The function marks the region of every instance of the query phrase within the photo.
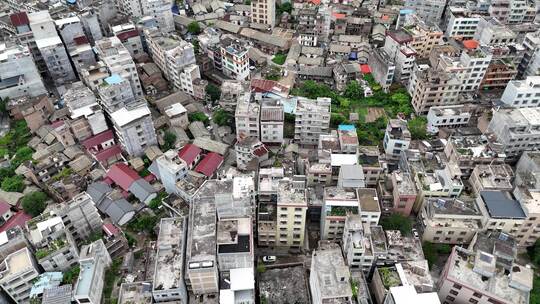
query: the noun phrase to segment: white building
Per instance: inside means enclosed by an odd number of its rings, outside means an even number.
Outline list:
[[[102,298],[106,268],[110,266],[112,262],[111,258],[102,239],[81,247],[81,254],[79,262],[80,272],[73,291],[73,299],[79,304],[87,303],[94,304],[100,304]]]
[[[416,57],[416,51],[411,46],[413,38],[410,34],[403,30],[399,30],[397,31],[387,31],[385,40],[384,49],[386,52],[395,63],[395,72],[394,76],[397,81],[407,81],[411,76]]]
[[[180,180],[184,179],[187,174],[188,170],[186,162],[178,156],[178,153],[174,150],[169,150],[155,160],[154,164],[152,165],[150,171],[154,174],[160,179],[164,186],[167,193],[176,193],[177,190],[176,183]],[[155,163],[155,171],[153,168]]]
[[[249,137],[253,137],[259,139],[260,135],[260,104],[251,98],[251,93],[245,93],[244,95],[237,98],[237,104],[235,112],[235,117],[237,140],[245,139]]]
[[[248,49],[245,44],[240,43],[239,40],[235,41],[229,38],[222,40],[220,50],[221,54],[222,66],[222,70],[224,74],[228,77],[232,79],[239,80],[246,80],[249,76],[249,66]]]
[[[201,79],[201,77],[199,67],[197,64],[190,64],[184,68],[180,74],[180,81],[181,89],[185,92],[193,96],[195,95],[195,92],[194,85],[197,81]]]
[[[2,75],[0,81],[0,98],[9,97],[13,99],[27,95],[34,97],[47,93],[40,75],[28,47],[9,45],[2,43],[0,46],[0,75]]]
[[[529,76],[523,80],[513,80],[509,82],[504,91],[501,97],[501,101],[507,105],[515,108],[532,107],[538,107],[540,100],[540,76]]]
[[[5,292],[17,303],[29,303],[30,298],[29,298],[31,289],[34,281],[39,275],[39,271],[30,251],[28,248],[23,248],[8,255],[0,265],[0,285]]]
[[[468,108],[467,108],[462,105],[451,105],[449,106],[442,106],[430,107],[427,116],[427,128],[428,132],[435,133],[439,132],[439,128],[456,128],[460,127],[467,126],[471,117],[471,113]]]
[[[315,100],[302,97],[298,97],[295,118],[295,134],[294,139],[299,143],[305,145],[317,145],[319,141],[319,135],[329,133],[331,101],[331,98],[320,97]]]
[[[144,52],[143,47],[141,36],[138,30],[133,23],[126,23],[124,24],[116,25],[111,28],[113,35],[117,37],[123,44],[132,56],[140,55]]]
[[[142,155],[145,149],[153,145],[157,145],[157,140],[150,110],[146,104],[138,104],[130,107],[125,107],[115,112],[110,114],[111,120],[113,123],[115,132],[124,150],[130,155],[135,156]]]
[[[408,129],[406,121],[398,119],[391,119],[388,124],[385,133],[383,144],[384,149],[387,156],[392,159],[396,159],[400,157],[401,152],[407,150],[410,144],[411,139],[411,135]]]
[[[171,8],[172,6],[170,0],[141,0],[141,5],[142,11],[145,16],[149,16],[154,18],[157,23],[157,27],[161,32],[168,33],[174,31],[175,27]]]
[[[471,12],[467,9],[468,8],[451,6],[448,10],[449,12],[449,17],[445,33],[447,37],[463,39],[470,39],[474,37],[476,30],[481,18],[482,17]]]
[[[101,104],[106,112],[110,114],[136,102],[131,86],[128,80],[123,78],[119,74],[114,74],[109,77],[105,78],[104,80],[98,88],[98,93],[101,100]]]
[[[260,124],[260,138],[263,143],[277,144],[281,144],[283,141],[284,115],[284,111],[283,104],[279,100],[269,99],[263,99],[261,103]]]
[[[134,17],[141,17],[143,14],[141,4],[141,0],[117,0],[117,5],[120,11],[129,16]]]

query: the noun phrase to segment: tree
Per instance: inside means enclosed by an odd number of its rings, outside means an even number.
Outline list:
[[[540,267],[540,239],[538,239],[533,245],[527,248],[527,252],[532,262],[539,267]]]
[[[164,143],[163,148],[166,152],[167,151],[171,149],[174,148],[175,143],[177,138],[175,134],[169,130],[167,130],[164,133],[164,138],[163,136]]]
[[[427,122],[427,118],[418,116],[413,119],[409,120],[408,124],[408,128],[411,134],[412,139],[417,140],[423,140],[428,138],[427,132],[426,130]]]
[[[200,121],[206,124],[209,120],[208,116],[201,112],[195,112],[190,114],[189,113],[188,117],[190,121]]]
[[[3,99],[1,97],[0,100],[0,111],[4,113],[8,110],[6,108],[8,101],[9,103],[9,97],[7,97]]]
[[[201,31],[201,29],[199,23],[196,21],[192,21],[194,22],[189,23],[187,27],[187,31],[192,34],[195,35],[199,34]]]
[[[333,126],[337,126],[346,122],[346,119],[343,114],[337,113],[331,113],[330,124]]]
[[[276,10],[277,8],[278,15],[282,15],[285,11],[286,12],[290,14],[292,11],[293,7],[291,2],[286,2],[279,5],[277,5]]]
[[[209,83],[206,87],[205,89],[206,93],[210,98],[211,101],[213,102],[220,99],[221,95],[221,91],[219,87],[213,84]]]
[[[217,125],[222,126],[230,126],[234,125],[234,121],[232,115],[222,109],[219,109],[213,113],[213,120]]]
[[[63,273],[63,277],[62,282],[64,284],[68,284],[70,285],[74,283],[78,277],[78,276],[80,272],[80,267],[77,265],[71,268]]]
[[[15,175],[15,176],[5,178],[2,182],[1,184],[1,188],[3,191],[10,192],[21,192],[25,189],[24,179],[23,177],[19,175]]]
[[[394,213],[390,215],[381,219],[381,225],[384,229],[385,230],[399,230],[404,235],[410,235],[412,228],[412,224],[410,219],[409,218],[398,213]]]
[[[285,63],[287,55],[282,53],[276,53],[272,59],[272,62],[276,63],[274,64],[283,65]]]
[[[344,97],[354,100],[359,100],[363,98],[364,97],[364,93],[362,88],[357,81],[352,81],[347,84],[347,85],[343,94]]]
[[[24,212],[34,217],[40,215],[46,207],[45,203],[48,199],[47,195],[43,192],[39,191],[35,191],[27,194],[23,197],[21,201]]]
[[[450,254],[452,249],[450,245],[446,244],[442,244],[427,242],[423,242],[422,247],[424,254],[425,257],[428,262],[428,265],[431,269],[431,267],[436,261],[439,256],[444,255],[448,255]]]
[[[145,232],[150,233],[154,232],[154,228],[157,223],[158,223],[159,219],[157,216],[153,216],[148,214],[144,214],[142,215],[141,215],[135,220],[128,224],[128,227],[133,230],[137,232]]]

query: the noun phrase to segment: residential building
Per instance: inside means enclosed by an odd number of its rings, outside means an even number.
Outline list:
[[[234,147],[236,156],[236,167],[240,170],[250,170],[258,168],[260,163],[268,159],[269,155],[269,151],[267,147],[261,141],[254,137],[247,137],[249,138],[242,139],[236,142]]]
[[[124,107],[110,115],[112,120],[115,132],[123,149],[130,155],[135,156],[142,155],[147,147],[152,146],[157,144],[157,140],[151,114],[147,105],[141,103],[128,107]]]
[[[401,82],[406,82],[411,76],[416,57],[416,51],[411,46],[413,39],[409,33],[403,30],[396,31],[387,31],[386,34],[385,43],[383,49],[392,61],[395,62],[395,66],[394,79]]]
[[[237,140],[242,140],[251,137],[258,139],[260,138],[260,104],[256,101],[252,99],[250,93],[245,93],[244,95],[237,98],[237,104],[235,112],[235,116],[236,132]]]
[[[38,267],[29,249],[27,248],[23,248],[6,256],[2,263],[0,265],[0,285],[4,291],[8,294],[11,299],[17,303],[29,302],[30,298],[30,293],[34,280],[38,277],[39,273]]]
[[[428,132],[433,133],[437,133],[440,128],[456,128],[463,127],[467,126],[472,115],[471,110],[469,107],[462,105],[443,105],[439,106],[430,106],[427,116],[427,128]]]
[[[484,190],[502,190],[511,191],[513,188],[513,182],[514,174],[512,169],[509,165],[505,164],[495,165],[486,165],[482,164],[476,166],[473,170],[469,179],[469,183],[473,191],[477,194]]]
[[[377,83],[378,83],[386,90],[389,88],[393,81],[396,68],[396,64],[391,58],[389,54],[387,54],[385,50],[381,48],[375,49],[369,54],[368,63],[372,71],[372,75]]]
[[[512,194],[519,200],[522,208],[526,215],[526,219],[521,226],[519,231],[515,232],[514,234],[519,247],[528,247],[533,245],[540,237],[540,203],[539,205],[540,197],[540,192],[534,189],[523,187],[517,187]]]
[[[523,227],[523,224],[527,217],[520,202],[516,200],[512,192],[497,190],[485,190],[480,192],[477,198],[477,203],[483,213],[487,215],[484,224],[485,230],[493,232],[494,231],[505,232],[516,236],[519,228]]]
[[[338,240],[342,239],[346,219],[349,214],[360,214],[360,205],[357,189],[346,189],[334,187],[325,187],[321,215],[321,239],[326,240]]]
[[[414,9],[414,13],[423,21],[430,24],[435,24],[439,23],[443,15],[446,2],[441,0],[407,0],[404,4],[404,8],[410,8]]]
[[[405,31],[411,36],[412,40],[410,46],[416,53],[416,58],[428,58],[434,47],[443,44],[443,37],[444,33],[436,26],[428,21],[424,22],[419,18],[426,19],[422,18],[419,12],[419,8],[416,8],[415,15],[411,15],[412,19],[410,23],[408,22],[403,29]],[[434,16],[430,14],[429,18],[434,18]]]
[[[320,242],[318,249],[313,252],[310,277],[309,282],[313,304],[320,304],[334,302],[351,303],[353,295],[350,282],[350,273],[348,268],[344,261],[341,250],[338,244],[330,242]]]
[[[283,142],[284,118],[284,107],[280,100],[264,98],[261,103],[260,114],[260,139],[263,143],[270,144],[277,144],[281,145]]]
[[[80,72],[81,66],[95,64],[96,60],[95,55],[84,31],[83,24],[78,16],[74,16],[70,17],[61,18],[54,21],[61,38],[67,49],[69,55],[77,73]]]
[[[415,202],[417,198],[417,190],[415,185],[411,176],[408,172],[394,171],[391,176],[392,194],[392,200],[390,208],[393,212],[397,212],[403,215],[408,216],[411,212]]]
[[[306,220],[306,215],[308,206],[307,201],[307,194],[305,188],[297,186],[294,181],[289,178],[284,178],[277,183],[277,208],[276,242],[275,246],[288,247],[303,248],[304,243]]]
[[[111,27],[112,34],[118,38],[129,52],[132,57],[142,54],[144,52],[143,47],[141,36],[138,30],[133,23],[125,23]]]
[[[108,129],[102,109],[98,103],[95,94],[81,82],[76,82],[71,84],[71,88],[64,93],[63,97],[65,104],[69,111],[69,116],[72,120],[70,126],[74,136],[80,141],[85,140],[93,136],[104,132]]]
[[[122,283],[120,287],[118,298],[118,304],[128,304],[132,303],[151,304],[153,303],[152,290],[153,282],[134,282],[132,283]]]
[[[143,14],[141,4],[141,0],[119,0],[117,3],[118,9],[123,13],[129,16],[134,17],[142,17]]]
[[[101,104],[106,112],[110,115],[115,112],[123,108],[136,102],[136,99],[134,95],[129,82],[127,79],[123,79],[120,75],[114,74],[104,79],[100,86],[98,88],[98,93],[101,100]]]
[[[284,170],[281,166],[274,168],[260,168],[258,176],[259,179],[257,185],[258,185],[257,192],[259,194],[257,220],[257,226],[258,246],[274,246],[276,243],[277,209],[277,194],[279,182],[284,176]]]
[[[391,119],[388,124],[386,129],[384,138],[383,143],[385,153],[388,158],[392,160],[397,160],[400,156],[401,152],[407,150],[409,146],[411,139],[411,135],[408,129],[406,121],[399,119]]]
[[[217,254],[219,269],[222,273],[228,271],[232,272],[236,269],[249,268],[253,269],[254,265],[254,254],[252,226],[253,221],[248,217],[240,218],[220,219],[217,224]]]
[[[156,303],[164,302],[177,301],[177,303],[185,304],[188,300],[187,290],[185,285],[184,260],[186,229],[187,224],[184,216],[173,218],[162,218],[160,222],[156,250],[155,266],[152,293],[154,299]]]
[[[255,303],[255,282],[254,267],[249,267],[247,268],[238,268],[232,269],[228,272],[222,273],[222,276],[224,284],[220,286],[220,303],[237,303],[241,302],[248,303]]]
[[[358,146],[358,161],[359,165],[361,165],[364,177],[364,181],[367,186],[376,186],[379,180],[387,169],[387,165],[385,161],[380,158],[382,158],[378,146]]]
[[[245,80],[249,78],[249,69],[248,48],[243,44],[236,40],[236,41],[229,38],[222,40],[220,44],[220,52],[221,58],[222,72],[228,77],[232,79],[241,81]]]
[[[540,30],[539,31],[526,33],[523,41],[523,45],[525,49],[523,58],[519,64],[518,69],[518,77],[534,76],[540,74]]]
[[[346,154],[357,154],[358,150],[358,137],[356,129],[354,125],[347,125],[343,124],[338,126],[338,136],[341,153]]]
[[[151,166],[149,170],[162,182],[165,189],[169,194],[176,193],[177,189],[176,183],[186,177],[188,170],[188,166],[185,160],[182,159],[175,150],[169,150],[162,155],[157,158]]]
[[[295,116],[295,141],[303,145],[317,145],[321,134],[327,134],[329,130],[331,101],[330,98],[320,97],[315,100],[308,99],[300,96],[297,101],[297,106]]]
[[[353,189],[366,187],[364,173],[363,169],[361,165],[354,165],[344,164],[339,167],[339,174],[337,183],[338,187],[343,188],[353,188]]]
[[[30,131],[35,132],[40,128],[48,123],[49,117],[55,110],[52,103],[52,99],[48,97],[49,96],[45,94],[35,97],[28,97],[28,96],[17,98],[10,98],[6,103],[6,109],[11,117],[15,119],[23,119],[25,120]]]
[[[528,151],[536,149],[540,144],[538,136],[540,123],[540,108],[519,108],[517,109],[509,109],[494,111],[492,119],[487,130],[491,146],[497,151],[506,155],[508,159],[512,159],[517,160],[523,151]]]
[[[94,203],[91,198],[87,193],[83,192],[75,196],[72,200],[61,206],[57,212],[59,216],[61,216],[62,220],[67,231],[71,233],[74,239],[78,244],[90,236],[92,233],[101,229],[103,222]]]
[[[462,178],[468,178],[476,166],[480,164],[499,164],[503,163],[506,157],[506,154],[498,153],[491,148],[485,136],[481,135],[471,135],[467,136],[455,135],[448,139],[444,149],[444,153],[448,163],[456,163],[460,170]]]
[[[492,254],[487,252],[481,251],[476,252],[455,246],[447,261],[437,285],[437,292],[441,302],[448,301],[460,303],[471,302],[483,303],[524,304],[528,303],[530,290],[532,289],[532,270],[524,266],[512,263],[505,274],[505,267],[498,265],[499,258]]]
[[[445,32],[445,35],[450,38],[461,39],[470,39],[474,37],[476,31],[481,18],[481,16],[475,13],[470,11],[466,8],[462,7],[450,6],[448,9],[448,13],[449,13],[447,25]]]
[[[174,31],[175,29],[172,10],[171,9],[171,2],[167,0],[140,0],[142,12],[145,16],[149,16],[155,19],[157,26],[158,30],[167,33]]]
[[[179,127],[185,130],[189,126],[189,122],[188,113],[184,106],[180,103],[175,103],[171,105],[164,108],[164,113],[168,120],[168,124],[172,127]]]
[[[501,23],[501,19],[489,18],[484,17],[480,19],[477,30],[475,34],[474,39],[478,41],[481,45],[504,44],[511,44],[516,41],[517,35],[507,26]]]
[[[470,242],[477,233],[483,230],[485,217],[481,210],[474,199],[442,198],[425,198],[423,204],[420,214],[420,222],[422,226],[422,240],[427,242],[451,244],[466,244]]]
[[[523,108],[530,107],[534,108],[539,106],[540,98],[540,76],[529,76],[522,80],[513,80],[509,82],[504,91],[501,97],[501,102],[511,107],[516,108]]]
[[[44,62],[48,75],[57,86],[59,86],[70,82],[77,79],[65,47],[57,33],[54,22],[49,13],[49,11],[40,11],[28,14],[29,24],[33,34],[35,44],[39,53],[40,59]]]
[[[366,224],[371,226],[375,226],[379,224],[379,220],[381,215],[381,209],[376,189],[370,188],[357,188],[358,199],[360,204],[360,211],[362,222]]]
[[[193,45],[182,39],[178,36],[174,34],[169,34],[163,33],[155,29],[145,29],[144,34],[148,45],[149,51],[154,61],[162,71],[165,77],[173,86],[177,90],[182,90],[193,96],[193,80],[200,78],[200,73],[198,68],[195,64],[195,55]]]
[[[136,171],[124,163],[116,163],[110,167],[105,177],[112,182],[110,183],[117,185],[123,191],[133,194],[135,198],[146,205],[150,204],[151,200],[157,196],[157,190],[153,187],[152,187],[148,181],[140,177]]]
[[[87,303],[94,304],[101,303],[101,300],[105,283],[105,273],[107,268],[111,265],[112,261],[110,256],[102,240],[99,240],[92,243],[85,245],[81,248],[81,254],[79,262],[80,272],[73,291],[73,299],[79,304]]]
[[[2,76],[0,83],[0,98],[10,97],[12,99],[25,96],[36,97],[47,93],[41,77],[28,47],[13,45],[2,43],[0,46],[0,73]]]
[[[360,215],[354,215],[350,214],[346,219],[343,233],[342,246],[346,264],[352,269],[359,269],[366,273],[370,271],[374,262],[374,258],[371,240],[369,233],[364,233],[364,228],[370,229],[367,224],[363,223]]]
[[[275,26],[276,6],[276,0],[256,0],[250,3],[251,9],[250,17],[252,23],[265,24],[272,28]]]
[[[421,303],[440,304],[440,302],[437,293],[433,292],[424,293],[420,293],[416,290],[414,286],[408,285],[403,285],[401,286],[395,286],[391,287],[385,299],[385,304],[396,304],[417,303]]]
[[[137,100],[141,100],[143,97],[143,91],[135,64],[129,52],[119,39],[115,36],[111,37],[105,38],[96,42],[95,51],[101,61],[108,70],[109,75],[117,74],[123,79],[125,79],[129,81],[134,96]],[[95,73],[100,74],[101,70],[99,68]],[[93,87],[87,83],[88,87]]]

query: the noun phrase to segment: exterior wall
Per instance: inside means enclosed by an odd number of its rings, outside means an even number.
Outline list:
[[[276,242],[276,246],[296,247],[300,248],[304,246],[304,242],[306,219],[307,206],[281,206],[278,202],[277,211],[277,221],[276,238],[280,243]]]
[[[331,102],[329,98],[318,98],[316,101],[312,100],[299,101],[299,106],[301,102],[305,103],[297,108],[295,122],[295,140],[304,145],[317,145],[319,140],[319,134],[328,134],[330,119],[330,112]],[[310,105],[311,101],[315,103],[315,105]]]
[[[91,235],[95,231],[101,230],[103,222],[98,212],[98,211],[90,197],[85,193],[81,193],[75,197],[68,203],[69,205],[60,212],[64,225],[69,232],[71,232],[76,243],[79,243]]]
[[[255,23],[266,24],[273,28],[275,25],[275,15],[276,15],[275,11],[276,1],[272,0],[256,0],[251,2],[251,12],[250,16],[251,18],[251,22]]]
[[[143,14],[147,16],[151,16],[156,19],[157,24],[159,30],[166,33],[174,31],[175,27],[172,13],[171,8],[171,4],[170,0],[141,0],[141,6]]]
[[[151,116],[150,115],[141,118],[124,126],[120,127],[116,125],[115,126],[116,133],[119,138],[119,141],[129,155],[137,156],[142,155],[147,147],[158,144]]]

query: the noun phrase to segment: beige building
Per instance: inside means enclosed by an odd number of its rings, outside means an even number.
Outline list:
[[[406,26],[402,28],[412,36],[412,41],[409,45],[417,52],[417,58],[423,58],[428,57],[432,50],[435,46],[443,44],[443,33],[438,27],[434,26],[427,25],[419,19],[417,18],[414,24],[410,26]]]
[[[29,302],[29,298],[34,279],[38,277],[39,273],[35,262],[29,249],[27,248],[23,248],[8,255],[0,265],[0,285],[5,292],[17,303],[24,303]]]
[[[279,243],[275,242],[277,246],[281,246],[303,248],[304,242],[307,207],[307,197],[305,188],[298,189],[292,180],[288,178],[284,178],[283,180],[279,181],[277,193],[277,212],[276,239]]]
[[[512,182],[514,175],[512,169],[509,165],[505,164],[497,165],[484,165],[480,164],[474,168],[469,179],[469,183],[476,194],[483,190],[512,190],[513,188]]]
[[[461,200],[454,198],[426,198],[420,214],[421,223],[423,231],[422,236],[423,241],[435,243],[458,244],[469,243],[476,233],[483,229],[483,223],[485,216],[481,211],[474,200]]]
[[[324,199],[321,214],[321,239],[328,240],[338,240],[342,238],[346,219],[349,214],[359,214],[360,206],[358,194],[357,190],[334,187],[324,187]]]
[[[264,24],[269,26],[273,28],[275,25],[275,18],[276,0],[255,0],[251,2],[251,22],[254,23]]]
[[[519,230],[522,228],[527,216],[518,200],[516,200],[512,193],[508,191],[492,190],[485,190],[480,192],[477,198],[478,205],[484,214],[486,214],[486,218],[484,222],[484,228],[488,231],[498,231],[507,233],[516,236]]]
[[[540,193],[538,190],[524,189],[520,187],[515,189],[514,194],[521,204],[521,206],[526,215],[526,218],[519,230],[515,234],[516,239],[519,247],[528,247],[534,244],[540,237]]]

